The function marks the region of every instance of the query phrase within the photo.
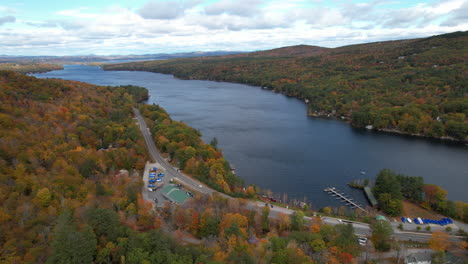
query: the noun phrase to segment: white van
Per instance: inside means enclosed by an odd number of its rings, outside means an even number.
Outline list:
[[[365,245],[367,241],[367,238],[363,237],[359,237],[358,240],[360,245]]]

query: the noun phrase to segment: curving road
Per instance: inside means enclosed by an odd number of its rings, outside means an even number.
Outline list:
[[[177,170],[162,157],[156,147],[150,132],[143,117],[138,109],[132,108],[138,121],[139,126],[146,143],[150,155],[154,162],[159,163],[166,173],[166,177],[171,178],[176,178],[180,181],[184,183],[185,186],[195,191],[206,194],[211,194],[215,192],[223,196],[229,198],[233,198],[225,194],[220,193],[215,190],[210,188],[204,184],[190,177],[185,175]]]
[[[185,187],[204,194],[209,194],[216,193],[228,199],[236,199],[221,192],[219,192],[192,178],[182,173],[170,164],[161,156],[156,147],[150,132],[143,117],[137,108],[133,108],[136,117],[150,154],[154,162],[157,162],[165,171],[168,178],[176,178],[183,183]],[[371,230],[368,224],[364,223],[347,221],[342,221],[341,219],[330,217],[323,217],[321,222],[332,225],[336,225],[345,222],[351,223],[355,229],[355,233],[360,236],[371,236]],[[431,233],[421,233],[400,231],[394,226],[394,237],[399,240],[407,240],[425,242],[431,238]],[[280,212],[289,215],[294,213],[296,211],[283,207],[275,206],[269,210],[272,217],[277,217]],[[256,210],[266,205],[263,202],[249,201],[246,207]],[[451,236],[450,241],[460,241],[462,237],[456,236]],[[306,221],[310,221],[311,217],[305,217]]]

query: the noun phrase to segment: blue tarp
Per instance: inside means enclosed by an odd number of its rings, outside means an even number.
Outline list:
[[[453,221],[449,218],[443,218],[440,220],[427,219],[423,218],[422,221],[424,222],[420,224],[437,224],[443,226],[453,223]],[[414,221],[416,222],[414,223],[420,223],[418,222]]]

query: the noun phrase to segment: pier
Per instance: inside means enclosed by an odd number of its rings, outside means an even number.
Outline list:
[[[367,211],[358,204],[352,201],[354,199],[348,197],[343,194],[345,193],[339,193],[337,189],[335,187],[331,187],[329,188],[325,188],[324,191],[327,192],[338,199],[339,199],[343,200],[340,202],[346,202],[346,205],[350,205],[350,206],[358,208],[363,211],[367,213]]]

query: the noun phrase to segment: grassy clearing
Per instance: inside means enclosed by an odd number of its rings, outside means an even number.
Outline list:
[[[425,209],[417,205],[410,202],[404,201],[403,202],[403,216],[413,218],[418,217],[430,219],[438,219],[444,217],[436,213]]]

